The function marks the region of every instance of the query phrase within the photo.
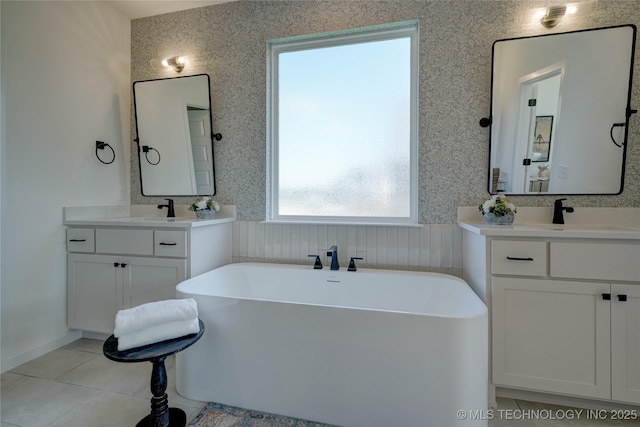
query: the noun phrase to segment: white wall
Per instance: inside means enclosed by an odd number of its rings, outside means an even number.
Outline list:
[[[2,371],[6,370],[77,337],[77,333],[68,331],[66,325],[66,273],[65,232],[62,223],[62,206],[74,205],[127,204],[129,199],[130,45],[130,20],[103,2],[69,2],[65,1],[25,2],[1,1],[1,83],[3,99],[2,109],[1,194],[2,215],[1,222],[1,327]],[[107,142],[115,149],[116,159],[112,165],[102,165],[95,157],[95,140]]]

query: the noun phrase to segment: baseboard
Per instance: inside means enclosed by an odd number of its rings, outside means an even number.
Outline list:
[[[632,409],[637,411],[637,405],[629,404],[605,400],[599,400],[565,395],[553,394],[526,390],[514,389],[503,387],[496,387],[496,395],[500,397],[537,402],[562,406],[582,408],[597,410],[610,410],[614,409],[627,410]]]
[[[109,334],[101,333],[96,332],[82,331],[82,338],[86,338],[91,339],[105,341],[109,336]]]
[[[81,331],[73,330],[69,330],[65,335],[33,349],[15,356],[2,360],[1,365],[1,372],[6,372],[24,363],[28,362],[49,352],[64,346],[82,337]]]

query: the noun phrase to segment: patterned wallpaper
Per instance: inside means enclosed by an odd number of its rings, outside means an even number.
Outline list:
[[[640,9],[634,0],[602,0],[594,4],[585,15],[566,18],[551,31],[531,22],[528,14],[534,7],[551,3],[547,1],[440,0],[436,1],[376,1],[354,0],[310,1],[239,1],[141,19],[132,21],[132,81],[177,76],[173,71],[152,67],[152,60],[180,54],[188,57],[189,61],[181,75],[204,73],[210,74],[214,130],[223,134],[225,139],[215,144],[217,199],[223,203],[237,205],[239,219],[245,221],[261,221],[265,219],[266,151],[266,44],[269,39],[417,19],[420,23],[419,221],[423,224],[455,224],[457,206],[475,205],[486,198],[489,130],[478,125],[479,119],[488,115],[490,107],[491,51],[493,42],[499,39],[624,24],[640,24]],[[634,207],[640,205],[640,123],[635,115],[631,121],[624,194],[617,196],[571,196],[572,206],[621,206]],[[143,197],[140,192],[136,146],[132,143],[131,204],[154,204],[162,202],[162,198]],[[554,197],[513,197],[517,206],[551,206]],[[639,62],[636,57],[635,82],[632,97],[632,107],[639,107]],[[189,203],[189,197],[176,203]],[[135,128],[132,117],[132,140]]]

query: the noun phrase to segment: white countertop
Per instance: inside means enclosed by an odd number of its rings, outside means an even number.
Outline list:
[[[223,205],[216,215],[214,219],[197,219],[194,213],[187,210],[187,206],[175,205],[176,218],[166,218],[166,209],[159,210],[155,205],[120,205],[116,206],[97,206],[63,207],[63,224],[67,226],[106,226],[129,227],[156,227],[185,229],[208,226],[236,221],[236,210],[234,205]]]
[[[579,225],[531,224],[489,225],[483,222],[473,222],[459,221],[458,225],[465,230],[470,231],[476,234],[489,236],[520,237],[559,238],[576,238],[609,239],[640,240],[640,228],[593,225]]]
[[[608,239],[627,240],[640,240],[640,209],[634,208],[575,208],[575,213],[564,213],[565,224],[552,224],[550,220],[552,216],[552,208],[518,208],[514,223],[510,225],[490,225],[485,223],[476,207],[460,207],[458,211],[458,225],[463,229],[480,235],[508,237],[568,238]]]

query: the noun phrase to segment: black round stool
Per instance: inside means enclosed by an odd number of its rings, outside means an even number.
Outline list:
[[[151,400],[151,413],[141,420],[135,427],[184,427],[186,423],[186,414],[180,408],[168,408],[168,397],[166,393],[167,383],[167,376],[164,362],[166,358],[187,348],[200,339],[204,332],[204,323],[199,319],[200,328],[198,333],[122,351],[117,351],[118,341],[112,334],[103,344],[103,353],[110,360],[129,363],[149,361],[153,364],[150,386],[153,396]]]

